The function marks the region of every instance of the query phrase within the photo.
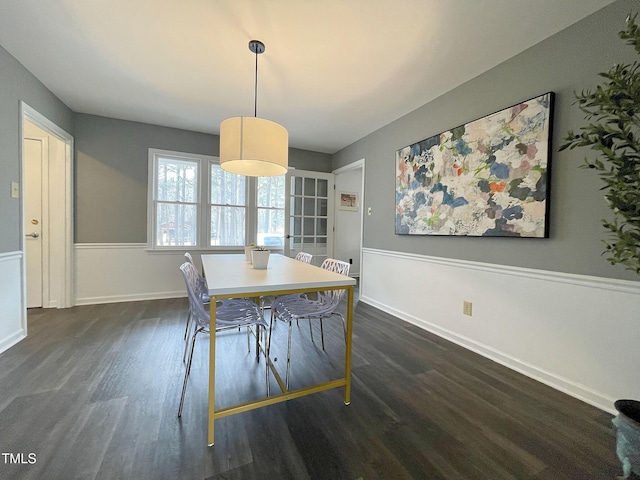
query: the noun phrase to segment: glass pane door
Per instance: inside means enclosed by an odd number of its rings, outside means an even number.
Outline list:
[[[328,257],[333,256],[333,229],[334,175],[329,173],[296,170],[287,175],[287,200],[286,205],[287,229],[285,237],[285,255],[295,257],[298,252],[305,252],[313,255],[313,264],[318,266]]]

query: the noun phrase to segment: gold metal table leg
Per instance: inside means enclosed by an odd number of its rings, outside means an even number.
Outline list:
[[[345,382],[344,401],[345,405],[350,405],[351,383],[351,370],[352,348],[353,309],[354,293],[354,287],[350,285],[347,289],[348,296],[347,303],[346,339],[345,358]]]
[[[212,446],[214,443],[214,432],[215,410],[215,369],[216,347],[216,301],[215,297],[211,297],[210,308],[210,333],[209,370],[209,387],[208,410],[208,446]]]

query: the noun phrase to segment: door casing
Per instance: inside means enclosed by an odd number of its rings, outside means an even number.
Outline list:
[[[336,247],[336,256],[340,257],[341,250],[337,246],[344,244],[352,244],[354,239],[350,238],[346,242],[344,236],[356,237],[355,242],[358,246],[358,252],[357,269],[350,272],[351,276],[358,277],[361,275],[362,265],[362,259],[363,237],[365,208],[364,197],[365,169],[365,159],[361,159],[338,169],[334,170],[336,190],[336,197],[341,189],[341,175],[347,175],[359,169],[361,178],[360,184],[356,190],[359,202],[356,222],[350,224],[350,228],[348,232],[341,231],[340,226],[345,223],[341,216],[342,214],[352,218],[354,212],[345,212],[339,210],[339,202],[336,198],[334,215],[336,227],[334,233],[334,244]]]
[[[72,295],[73,289],[73,207],[72,187],[73,183],[72,172],[73,139],[71,135],[24,102],[20,102],[20,128],[21,192],[25,192],[24,176],[25,166],[25,156],[23,144],[27,122],[31,123],[47,134],[49,147],[54,146],[53,152],[49,149],[49,162],[46,176],[43,180],[43,191],[47,192],[47,200],[42,203],[48,206],[46,211],[43,216],[56,220],[48,225],[47,247],[43,249],[43,284],[56,286],[56,290],[43,288],[43,308],[66,308],[73,305]],[[20,227],[21,249],[23,253],[22,270],[22,280],[23,298],[26,299],[26,277],[25,244],[25,223],[24,196],[21,195],[20,206],[22,223]],[[22,302],[26,311],[26,301]]]

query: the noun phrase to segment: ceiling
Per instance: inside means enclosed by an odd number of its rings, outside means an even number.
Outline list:
[[[0,43],[73,111],[215,134],[219,133],[219,123],[228,116],[253,116],[255,55],[248,50],[248,41],[254,38],[266,43],[266,52],[258,57],[258,116],[279,122],[289,130],[291,147],[329,153],[339,150],[605,6],[613,0],[161,0],[0,0]]]

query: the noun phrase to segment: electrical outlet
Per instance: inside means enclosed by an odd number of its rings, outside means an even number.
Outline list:
[[[472,302],[466,301],[464,301],[463,304],[463,314],[465,315],[472,316]]]

